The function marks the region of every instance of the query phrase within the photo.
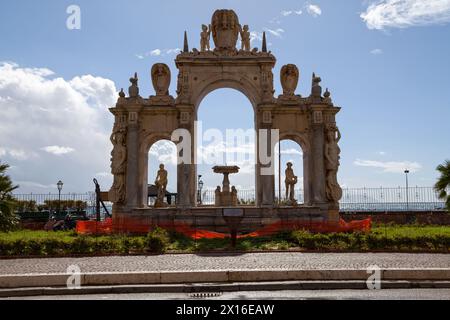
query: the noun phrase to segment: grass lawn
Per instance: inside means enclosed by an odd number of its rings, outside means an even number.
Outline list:
[[[156,230],[145,236],[110,235],[106,236],[81,236],[72,231],[51,232],[41,231],[18,230],[13,232],[0,233],[0,256],[6,257],[23,256],[53,256],[76,255],[129,254],[138,254],[172,252],[198,252],[230,250],[230,239],[209,239],[193,240],[180,234],[168,233],[163,230]],[[450,252],[450,226],[391,225],[375,225],[370,233],[357,233],[313,234],[302,230],[290,232],[284,232],[268,237],[238,239],[236,250],[244,251],[267,250],[349,251],[361,252],[378,251],[405,252]]]

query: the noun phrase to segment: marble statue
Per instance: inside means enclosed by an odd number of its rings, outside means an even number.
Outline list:
[[[166,64],[160,63],[156,63],[158,64],[154,64],[151,71],[151,75],[153,86],[155,90],[157,96],[164,96],[169,95],[169,91],[168,90],[170,85],[171,77],[171,73],[169,68]]]
[[[238,205],[238,201],[237,190],[235,186],[232,186],[231,191],[231,198],[232,206],[236,206]]]
[[[126,138],[126,129],[123,127],[121,127],[116,124],[110,137],[110,140],[113,145],[113,149],[111,153],[111,172],[114,177],[113,185],[110,192],[112,198],[118,203],[123,203],[125,200],[125,183],[126,163],[127,159]]]
[[[244,24],[243,29],[240,24],[239,27],[239,31],[241,38],[241,50],[248,51],[250,51],[250,37],[249,26]]]
[[[287,199],[289,204],[295,204],[296,202],[295,197],[295,193],[294,188],[298,181],[298,177],[297,176],[296,177],[292,168],[292,163],[288,161],[287,166],[287,167],[285,171],[285,177],[286,195],[286,199]]]
[[[239,20],[236,14],[233,10],[216,10],[213,15],[211,24],[212,28],[212,33],[216,51],[232,50],[236,50],[236,44],[238,39],[239,31]]]
[[[134,77],[130,78],[131,85],[129,88],[129,97],[134,98],[138,98],[139,96],[138,78],[137,73],[136,74],[135,72]]]
[[[218,186],[217,187],[215,190],[215,206],[221,206],[221,188],[222,187]]]
[[[299,71],[296,65],[292,64],[288,64],[283,66],[280,73],[281,84],[283,89],[283,95],[291,96],[295,94],[295,91],[297,87],[299,79]]]
[[[327,199],[332,202],[336,204],[341,199],[342,195],[342,190],[337,181],[337,174],[340,163],[340,149],[338,143],[341,138],[340,132],[336,125],[332,124],[334,125],[329,125],[326,129],[325,157],[326,181],[326,191]]]
[[[155,185],[157,188],[157,198],[155,203],[155,207],[162,207],[166,206],[164,202],[164,198],[166,193],[166,189],[168,181],[168,174],[167,170],[164,169],[164,164],[160,164],[155,181]]]
[[[211,25],[207,26],[203,24],[202,27],[202,31],[200,35],[201,36],[200,49],[201,52],[210,51],[210,41],[211,29]]]

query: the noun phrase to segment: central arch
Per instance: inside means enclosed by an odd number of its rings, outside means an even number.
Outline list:
[[[239,91],[231,88],[220,88],[209,92],[202,100],[197,111],[196,135],[195,140],[197,144],[195,148],[197,162],[196,169],[198,178],[200,174],[204,187],[201,194],[197,185],[197,195],[203,197],[197,202],[202,205],[214,204],[213,200],[215,196],[214,188],[221,186],[223,177],[212,172],[212,167],[216,165],[236,165],[240,167],[239,173],[231,175],[230,182],[237,187],[239,204],[255,204],[256,176],[255,168],[256,160],[255,148],[256,144],[255,123],[255,113],[248,98]]]
[[[193,100],[196,113],[203,99],[210,93],[216,90],[221,89],[234,89],[240,92],[246,96],[250,101],[255,112],[260,101],[258,88],[252,83],[244,76],[240,77],[239,79],[225,78],[221,76],[216,76],[215,78],[202,81],[193,96]]]

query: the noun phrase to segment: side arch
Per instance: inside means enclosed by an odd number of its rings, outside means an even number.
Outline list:
[[[293,131],[281,131],[280,134],[279,141],[286,140],[291,140],[299,144],[302,150],[303,154],[303,173],[304,205],[311,205],[312,183],[311,179],[312,175],[311,173],[312,167],[312,159],[311,146],[309,137],[309,133],[301,133]]]
[[[138,171],[139,182],[138,195],[139,207],[147,207],[148,179],[148,154],[152,145],[157,142],[163,140],[171,141],[171,134],[167,132],[162,132],[158,133],[152,133],[142,136],[141,139],[139,149],[138,161],[139,173]]]

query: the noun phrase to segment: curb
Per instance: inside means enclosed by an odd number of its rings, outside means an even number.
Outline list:
[[[137,272],[121,272],[87,273],[80,274],[80,280],[81,286],[101,286],[175,284],[183,283],[187,284],[198,283],[221,283],[279,281],[348,281],[353,280],[366,281],[373,272],[366,269],[334,269],[312,270],[223,270],[189,271]],[[0,275],[0,289],[13,288],[40,287],[66,287],[67,281],[73,274],[11,274],[7,275]],[[380,269],[380,280],[398,281],[402,280],[409,281],[450,281],[450,268],[437,268],[433,269]]]
[[[296,281],[274,282],[237,283],[219,284],[215,283],[195,284],[144,285],[104,286],[87,286],[76,289],[70,289],[63,287],[40,287],[0,289],[0,298],[41,296],[64,295],[113,294],[165,293],[184,293],[191,298],[204,298],[210,296],[219,296],[224,292],[255,291],[309,290],[337,290],[341,289],[358,290],[369,290],[365,281],[352,280],[354,281]],[[392,289],[437,289],[450,288],[450,281],[383,281],[380,288],[385,290]]]

